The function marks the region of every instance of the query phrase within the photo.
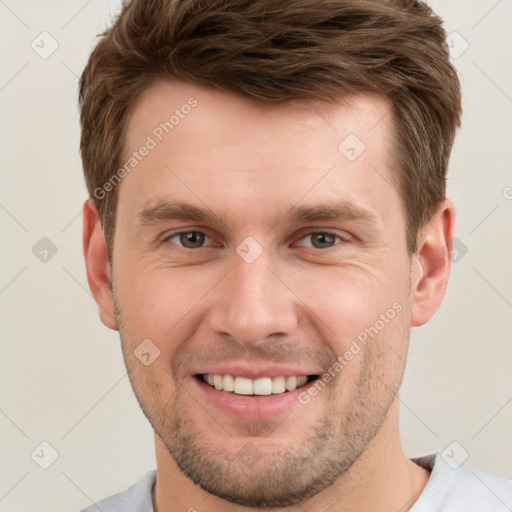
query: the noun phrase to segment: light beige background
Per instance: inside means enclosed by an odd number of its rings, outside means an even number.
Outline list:
[[[0,512],[75,511],[102,497],[126,488],[155,465],[152,431],[135,400],[123,365],[118,336],[99,322],[94,302],[88,290],[81,248],[81,205],[86,196],[78,150],[77,81],[97,34],[105,27],[117,3],[104,0],[46,1],[0,0],[0,31],[3,51],[0,72],[1,165],[0,218],[2,237],[2,263],[0,267],[1,344],[0,377]],[[462,250],[454,267],[443,307],[429,324],[413,332],[409,363],[402,390],[402,438],[407,455],[414,456],[444,449],[454,441],[457,458],[469,453],[463,466],[493,472],[512,478],[511,440],[512,422],[512,273],[509,265],[512,260],[512,78],[511,0],[434,0],[431,4],[445,20],[448,33],[458,32],[461,37],[451,35],[453,51],[460,53],[467,41],[468,49],[454,60],[462,79],[465,115],[451,161],[449,194],[458,209],[457,236]],[[45,440],[58,452],[58,459],[47,469],[40,468],[30,455]],[[30,47],[33,40],[41,46],[39,33],[47,31],[60,45],[53,54],[44,60]],[[59,251],[44,264],[33,254],[32,247],[43,237],[48,237]]]

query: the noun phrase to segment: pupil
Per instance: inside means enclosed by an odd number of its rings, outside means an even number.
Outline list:
[[[327,245],[334,243],[334,236],[330,234],[322,233],[318,233],[320,234],[315,234],[312,236],[313,240],[313,245],[318,248],[318,247],[322,248],[326,246]],[[319,247],[315,242],[315,241],[319,241]]]
[[[186,247],[200,247],[204,241],[204,236],[202,233],[194,232],[190,232],[183,234],[181,234],[180,238],[180,242]]]

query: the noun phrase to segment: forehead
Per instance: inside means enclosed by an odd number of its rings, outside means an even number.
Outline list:
[[[254,215],[263,215],[269,207],[277,207],[281,198],[297,201],[306,195],[308,199],[335,199],[341,194],[356,203],[363,203],[373,196],[381,202],[399,199],[389,165],[392,129],[391,105],[386,98],[369,94],[344,96],[334,103],[298,99],[276,104],[259,102],[228,93],[177,80],[157,80],[137,99],[128,122],[125,144],[125,161],[150,140],[152,148],[121,183],[120,204],[126,201],[135,209],[166,196],[185,197],[196,203],[202,202],[215,207],[232,207],[234,212],[249,200],[254,205],[260,205]]]
[[[159,132],[158,128],[161,124],[170,123],[175,140],[179,138],[179,132],[178,125],[188,117],[187,125],[192,125],[198,136],[209,135],[201,140],[216,143],[226,135],[234,142],[242,139],[246,141],[249,134],[255,143],[263,141],[272,129],[282,128],[282,137],[291,142],[292,136],[302,130],[330,129],[333,138],[339,138],[348,130],[352,130],[367,141],[375,144],[378,135],[384,130],[390,130],[392,121],[391,105],[388,99],[380,95],[369,93],[341,95],[330,102],[308,99],[293,99],[277,103],[261,102],[224,91],[216,90],[176,79],[158,79],[140,95],[134,104],[127,128],[126,149],[136,145],[138,137],[143,133]],[[378,124],[382,128],[371,135]]]

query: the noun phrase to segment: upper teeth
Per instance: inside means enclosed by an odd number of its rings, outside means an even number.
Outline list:
[[[206,383],[218,390],[228,391],[243,395],[261,395],[280,394],[286,391],[292,391],[308,382],[306,376],[292,376],[264,377],[252,380],[248,378],[237,376],[214,374],[204,374],[203,379]]]

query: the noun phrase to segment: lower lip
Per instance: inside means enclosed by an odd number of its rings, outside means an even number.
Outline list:
[[[221,391],[205,383],[196,377],[191,377],[192,380],[208,402],[212,403],[216,407],[226,413],[236,418],[255,420],[263,420],[275,418],[287,413],[295,406],[301,406],[299,399],[299,395],[309,388],[315,381],[313,381],[295,390],[274,395],[256,396],[239,395],[232,392]]]

